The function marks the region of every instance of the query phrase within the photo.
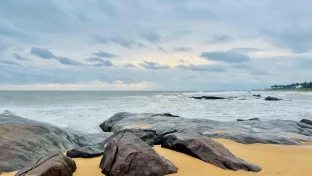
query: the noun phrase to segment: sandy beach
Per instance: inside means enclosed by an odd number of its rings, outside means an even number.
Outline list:
[[[301,146],[287,146],[264,144],[241,144],[230,140],[222,139],[214,139],[221,143],[231,151],[235,155],[245,160],[261,166],[263,170],[259,173],[255,173],[243,171],[236,171],[224,170],[187,155],[170,150],[162,148],[159,146],[154,146],[154,148],[160,155],[164,156],[176,165],[179,169],[178,173],[171,175],[180,176],[203,176],[209,174],[216,176],[289,176],[310,176],[312,172],[312,164],[310,161],[312,157],[312,146],[307,145]],[[101,157],[90,159],[74,159],[77,165],[77,170],[74,174],[74,176],[84,176],[88,175],[97,176],[103,176],[99,167]],[[3,176],[14,176],[16,172],[3,174]]]

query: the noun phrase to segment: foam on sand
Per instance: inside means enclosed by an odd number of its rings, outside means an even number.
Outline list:
[[[247,161],[258,165],[262,167],[262,171],[257,173],[242,171],[236,171],[224,170],[190,156],[167,149],[162,148],[159,146],[154,146],[154,148],[160,155],[164,156],[179,168],[178,173],[171,175],[178,176],[203,176],[207,175],[222,176],[300,176],[310,176],[312,172],[312,162],[310,162],[312,157],[312,146],[287,146],[263,144],[251,144],[249,145],[237,143],[233,141],[224,139],[214,139],[222,144],[227,148],[236,156],[241,158]],[[101,157],[90,159],[74,159],[78,168],[74,175],[75,176],[83,176],[87,175],[98,176],[103,176],[99,167]],[[14,176],[14,173],[6,174],[2,176]]]

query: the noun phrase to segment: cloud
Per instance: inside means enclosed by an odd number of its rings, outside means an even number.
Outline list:
[[[12,66],[19,66],[21,65],[13,61],[5,60],[0,60],[0,64],[2,64]]]
[[[31,54],[41,58],[44,59],[52,59],[57,57],[52,53],[52,52],[47,49],[40,48],[34,47],[32,47],[31,50]]]
[[[202,72],[226,72],[226,69],[220,66],[210,65],[195,65],[192,64],[188,65],[179,65],[178,68],[188,70]]]
[[[116,58],[117,56],[113,54],[102,51],[98,51],[100,52],[93,53],[93,55],[104,58]]]
[[[266,31],[265,33],[268,37],[268,41],[278,47],[287,48],[296,53],[300,53],[307,52],[312,50],[312,26],[309,28],[302,28],[304,29],[297,28],[285,29],[281,31]]]
[[[154,32],[150,32],[144,31],[145,32],[141,32],[141,36],[146,40],[152,43],[155,43],[159,42],[161,38],[160,35]]]
[[[136,66],[132,64],[128,63],[130,64],[125,64],[124,67],[129,68],[136,68]]]
[[[92,58],[85,59],[85,61],[95,63],[97,63],[93,66],[98,67],[113,66],[112,62],[108,60],[105,60],[101,58],[92,57]]]
[[[177,47],[173,48],[173,51],[176,52],[187,52],[192,51],[192,48],[188,47]]]
[[[215,51],[211,52],[204,52],[199,56],[208,60],[223,62],[232,63],[234,63],[246,62],[250,61],[250,57],[247,55],[231,51]]]
[[[219,35],[215,35],[207,41],[207,42],[211,44],[216,43],[223,43],[233,41],[235,38],[230,35],[226,34],[221,34]]]
[[[55,58],[58,62],[64,65],[68,65],[75,66],[82,65],[82,63],[76,61],[65,57],[59,57]]]
[[[142,61],[144,62],[140,64],[141,66],[147,69],[156,70],[167,69],[171,68],[167,65],[162,65],[158,63],[154,62]]]
[[[99,43],[104,44],[110,44],[110,43],[118,45],[123,47],[126,48],[131,49],[129,48],[137,47],[141,48],[146,47],[145,44],[136,41],[131,39],[127,39],[120,37],[104,38],[106,37],[96,37],[96,39]]]
[[[30,60],[28,58],[21,56],[20,55],[15,53],[16,54],[13,54],[16,60]]]
[[[231,51],[241,53],[249,53],[263,51],[263,49],[253,48],[235,48],[231,49]]]

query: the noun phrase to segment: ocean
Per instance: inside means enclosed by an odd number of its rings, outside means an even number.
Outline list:
[[[240,91],[218,92],[167,92],[145,91],[132,92],[122,91],[0,91],[0,113],[9,110],[14,114],[26,118],[49,123],[57,126],[81,131],[89,133],[95,133],[100,131],[99,124],[110,117],[117,112],[152,113],[169,113],[181,116],[187,118],[202,118],[220,121],[232,121],[238,119],[260,118],[262,120],[280,119],[287,120],[294,120],[298,121],[304,118],[312,120],[312,93],[292,92],[260,92]],[[229,97],[235,97],[229,100],[197,100],[189,98],[192,96],[200,96],[203,95],[209,95]],[[284,101],[272,102],[262,100],[267,96],[273,96],[284,99]],[[255,94],[263,95],[260,99],[251,96]]]

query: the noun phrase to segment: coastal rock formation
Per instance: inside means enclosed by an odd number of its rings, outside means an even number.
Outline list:
[[[261,167],[254,165],[234,156],[232,153],[221,144],[212,140],[205,136],[193,133],[194,134],[188,133],[175,133],[164,136],[161,146],[165,148],[171,149],[175,151],[181,152],[186,154],[200,159],[206,162],[214,165],[223,169],[228,169],[236,171],[238,170],[242,170],[255,172],[259,172],[261,169]]]
[[[3,172],[12,172],[23,168],[32,162],[36,161],[40,158],[54,151],[64,151],[68,149],[93,145],[98,146],[104,146],[103,141],[113,133],[85,134],[83,134],[73,131],[63,129],[44,123],[33,121],[6,113],[6,115],[0,115],[0,174]]]
[[[228,99],[228,98],[216,96],[198,96],[194,97],[190,97],[194,99],[198,99],[213,100]]]
[[[164,134],[168,134],[176,132],[185,132],[196,133],[213,138],[221,138],[230,139],[240,143],[248,144],[255,143],[273,144],[294,145],[300,145],[302,141],[312,141],[312,126],[305,123],[293,121],[285,120],[257,121],[242,121],[222,122],[205,119],[187,119],[180,117],[167,116],[163,114],[141,113],[129,113],[124,112],[116,114],[104,122],[100,125],[103,131],[108,132],[113,132],[115,133],[129,128],[129,126],[140,124],[149,124],[151,125],[143,128],[139,127],[137,129],[151,130],[155,131],[155,135],[157,139],[157,143],[154,139],[154,144],[160,144],[161,139]]]
[[[252,118],[250,119],[246,119],[248,120],[242,119],[237,119],[237,121],[260,121],[260,119],[258,118]]]
[[[110,140],[107,145],[102,159],[100,165],[101,170],[102,168],[102,173],[108,176],[136,176],[140,175],[149,176],[161,176],[174,173],[177,173],[177,167],[173,165],[170,161],[159,155],[146,143],[141,140],[141,139],[130,133],[125,132],[119,134]]]
[[[269,96],[264,99],[264,100],[269,101],[279,101],[283,100],[275,97],[273,97]]]
[[[76,170],[76,162],[71,159],[65,156],[60,152],[56,152],[48,155],[39,159],[38,161],[33,164],[28,166],[17,173],[15,176],[72,176],[73,174]]]
[[[70,157],[71,158],[92,158],[100,156],[104,153],[104,148],[97,147],[93,146],[85,146],[87,147],[83,147],[72,149],[68,151],[67,150],[66,156]]]
[[[307,119],[302,119],[300,122],[310,125],[312,125],[312,121]]]

